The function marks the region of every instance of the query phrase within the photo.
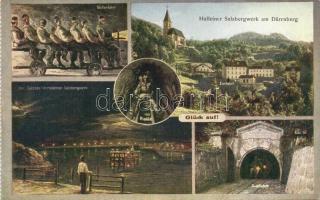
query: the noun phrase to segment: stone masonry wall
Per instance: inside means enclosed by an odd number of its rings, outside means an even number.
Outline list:
[[[314,150],[312,146],[308,146],[297,150],[294,152],[292,160],[291,167],[286,187],[286,193],[297,194],[309,194],[313,193],[314,187]]]
[[[226,182],[226,164],[224,150],[216,148],[218,149],[206,150],[201,150],[197,149],[196,152],[196,191],[199,192],[205,190],[206,188],[221,184],[222,183]]]

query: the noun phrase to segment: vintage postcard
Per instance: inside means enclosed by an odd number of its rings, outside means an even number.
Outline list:
[[[112,96],[113,82],[73,83],[63,83],[47,82],[43,83],[25,82],[13,83],[12,113],[13,135],[12,148],[13,193],[18,194],[89,194],[111,194],[115,193],[176,194],[191,193],[192,188],[191,183],[191,124],[179,122],[177,118],[171,118],[159,125],[149,126],[137,125],[126,119],[116,108]]]
[[[319,199],[320,155],[320,107],[319,102],[320,78],[320,1],[271,2],[171,0],[95,0],[60,0],[2,0],[1,5],[0,41],[1,89],[0,181],[0,200],[41,200],[45,199],[96,200],[109,199],[120,200],[194,200],[201,199],[283,200],[294,199],[308,200]]]
[[[219,112],[229,115],[242,116],[272,116],[313,115],[313,3],[309,2],[292,3],[232,3],[137,3],[132,5],[132,55],[134,59],[146,57],[154,57],[166,61],[177,73],[182,83],[183,99],[182,103],[176,114],[184,113]]]
[[[118,72],[128,63],[128,49],[127,4],[118,4],[11,4],[12,60],[12,71],[14,77],[37,76],[95,76],[100,75],[117,76]]]

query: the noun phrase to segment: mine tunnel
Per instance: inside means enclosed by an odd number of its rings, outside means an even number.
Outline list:
[[[246,155],[241,164],[240,173],[241,178],[246,179],[279,179],[280,175],[280,167],[278,162],[274,155],[268,151],[260,149],[258,149],[253,151]]]

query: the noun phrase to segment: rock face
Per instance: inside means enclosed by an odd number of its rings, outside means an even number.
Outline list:
[[[209,151],[197,150],[196,153],[196,188],[197,192],[200,192],[204,190],[208,187],[210,186],[210,187],[218,185],[223,183],[227,181],[226,180],[225,156],[222,150],[221,149],[217,149],[215,150],[207,150]]]
[[[308,146],[298,150],[294,152],[293,158],[288,180],[286,188],[286,193],[303,194],[312,194],[314,190],[314,149],[312,146]]]
[[[31,148],[25,147],[24,145],[17,143],[14,142],[13,145],[13,166],[51,166],[52,164],[45,159],[42,155],[35,150]]]

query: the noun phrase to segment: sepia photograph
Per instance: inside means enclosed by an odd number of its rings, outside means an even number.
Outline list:
[[[43,76],[95,76],[101,75],[108,76],[116,76],[120,70],[128,63],[128,49],[127,4],[11,4],[12,62],[12,71],[14,77]]]

